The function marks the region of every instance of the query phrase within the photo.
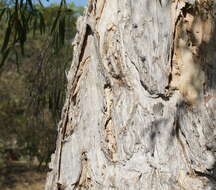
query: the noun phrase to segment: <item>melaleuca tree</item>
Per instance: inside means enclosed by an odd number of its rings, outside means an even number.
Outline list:
[[[68,76],[68,83],[66,100],[58,130],[57,148],[52,160],[46,186],[46,190],[95,189],[111,189],[180,190],[184,189],[209,190],[215,190],[215,157],[216,143],[215,139],[216,127],[216,101],[215,97],[216,89],[215,24],[215,1],[207,0],[172,0],[114,0],[110,1],[102,0],[89,0],[85,15],[78,22],[78,31],[74,45],[74,52],[73,61]]]

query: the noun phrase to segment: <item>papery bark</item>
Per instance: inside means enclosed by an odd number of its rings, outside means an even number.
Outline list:
[[[216,139],[216,54],[214,6],[195,12],[194,8],[206,6],[198,1],[144,0],[90,0],[85,15],[78,20],[78,33],[74,42],[74,58],[68,76],[68,83],[67,96],[58,130],[57,148],[50,165],[51,170],[48,174],[46,188],[47,190],[72,189],[112,189],[179,190],[183,189],[198,190],[215,190],[216,174],[215,163]],[[199,63],[200,76],[192,74],[184,75],[191,67],[187,69],[179,44],[179,38],[194,43],[188,49],[193,57],[194,67]],[[182,86],[184,76],[188,77],[189,87]],[[198,17],[201,24],[196,25]],[[187,20],[188,16],[192,19]],[[203,18],[207,14],[207,18]]]

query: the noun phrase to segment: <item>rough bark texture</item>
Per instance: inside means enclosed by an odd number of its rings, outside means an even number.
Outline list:
[[[78,24],[78,33],[74,42],[74,59],[68,75],[68,85],[67,98],[62,114],[62,119],[58,127],[59,132],[56,151],[52,158],[46,186],[46,190],[95,189],[103,189],[186,190],[216,190],[216,166],[215,162],[216,154],[216,75],[215,10],[213,1],[153,0],[90,0],[84,17],[80,18]]]

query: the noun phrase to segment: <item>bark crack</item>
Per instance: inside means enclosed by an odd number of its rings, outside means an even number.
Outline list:
[[[106,105],[104,117],[104,132],[105,138],[103,144],[103,152],[106,152],[106,156],[110,161],[115,162],[117,161],[116,153],[117,151],[117,146],[115,132],[114,125],[112,120],[112,116],[113,98],[112,89],[109,83],[104,86],[105,97],[106,101]]]
[[[171,87],[171,83],[173,79],[173,60],[175,52],[175,45],[176,41],[175,41],[177,34],[177,28],[179,21],[180,23],[181,18],[181,14],[179,13],[177,16],[177,17],[174,23],[176,24],[174,24],[173,37],[172,36],[173,41],[171,51],[170,62],[171,70],[169,76],[169,80],[167,88],[169,92],[170,95],[174,94],[171,92],[176,89],[172,89]],[[178,3],[178,1],[177,1],[175,9],[177,9]],[[184,8],[183,6],[182,10]]]

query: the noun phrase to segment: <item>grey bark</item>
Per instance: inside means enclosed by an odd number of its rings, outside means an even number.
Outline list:
[[[47,179],[46,190],[95,189],[111,189],[180,190],[184,189],[197,190],[216,190],[216,166],[215,162],[216,152],[216,89],[216,56],[214,52],[216,48],[215,37],[215,13],[214,2],[209,1],[153,0],[90,0],[84,16],[80,18],[77,25],[78,33],[74,42],[74,58],[68,76],[68,85],[66,102],[62,114],[62,118],[59,124],[56,152],[52,156],[49,173]]]

